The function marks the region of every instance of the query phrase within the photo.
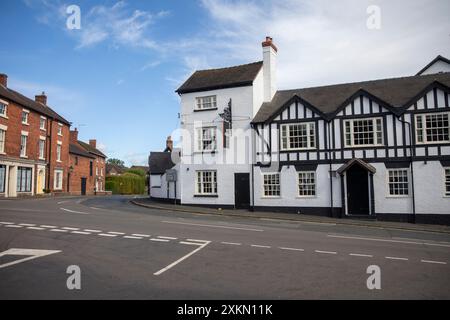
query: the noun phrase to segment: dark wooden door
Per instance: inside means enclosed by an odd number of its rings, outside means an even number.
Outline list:
[[[81,178],[81,195],[86,195],[86,191],[87,179],[85,178]]]
[[[243,209],[243,208],[247,209],[250,208],[250,184],[249,173],[235,173],[235,208],[239,209]]]
[[[365,169],[357,165],[355,165],[348,169],[346,174],[347,184],[347,196],[348,214],[355,215],[370,215],[369,204],[369,186],[368,173]]]

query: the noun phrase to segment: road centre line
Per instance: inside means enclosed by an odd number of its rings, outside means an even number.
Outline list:
[[[23,228],[23,226],[17,225],[5,225],[5,227],[12,228]]]
[[[107,237],[117,237],[117,235],[111,234],[100,233],[99,235],[98,233],[98,236]]]
[[[132,236],[140,237],[149,238],[150,236],[151,235],[141,234],[132,234]]]
[[[395,257],[386,256],[385,258],[387,259],[394,260],[398,260],[407,261],[408,259],[409,258]]]
[[[40,227],[44,228],[48,228],[53,229],[57,228],[57,226],[45,225],[40,225]]]
[[[7,225],[12,225],[15,223],[11,222],[0,222],[0,224]]]
[[[143,238],[142,237],[130,236],[125,236],[122,238],[131,239],[135,239],[142,240]]]
[[[65,208],[61,208],[59,209],[67,212],[81,214],[86,215],[90,215],[90,213],[83,212],[72,210],[70,210]]]
[[[67,230],[73,231],[77,231],[81,229],[77,228],[69,227],[62,227],[62,229]]]
[[[119,235],[124,235],[127,233],[117,232],[107,232],[108,234]]]
[[[27,229],[34,230],[45,230],[45,228],[37,227],[26,227]]]
[[[348,254],[351,256],[360,257],[368,257],[372,258],[373,256],[374,255],[363,254],[353,253]]]
[[[302,252],[306,250],[300,248],[296,248],[284,247],[280,247],[278,248],[282,250],[297,251],[302,251]]]
[[[272,248],[270,246],[262,245],[256,245],[252,244],[251,247],[262,248]]]
[[[169,242],[169,240],[165,239],[163,239],[151,238],[150,241],[159,242]]]
[[[445,265],[448,263],[439,261],[425,260],[421,260],[422,263],[426,263],[437,264],[441,264]]]
[[[338,252],[330,251],[325,251],[319,250],[315,250],[316,253],[327,254],[331,254],[336,255],[337,253]]]
[[[68,232],[68,230],[58,229],[52,229],[49,231],[54,232],[62,232],[60,233],[64,232]]]
[[[243,244],[240,243],[228,242],[221,242],[222,244],[229,245],[239,246]]]
[[[33,224],[21,223],[18,224],[21,226],[30,227],[34,227],[37,225]]]
[[[99,233],[104,232],[102,230],[90,229],[84,229],[84,231],[94,233]]]
[[[183,241],[178,242],[181,244],[190,245],[194,245],[198,246],[202,244],[198,243],[192,242]]]
[[[375,241],[384,242],[400,243],[409,244],[424,245],[435,246],[446,247],[450,247],[450,244],[431,243],[427,242],[406,241],[389,239],[372,238],[360,237],[347,236],[335,235],[327,235],[327,237],[338,238],[346,239],[359,240]]]
[[[80,231],[71,231],[72,234],[78,234],[85,235],[89,235],[92,233]]]
[[[241,230],[258,232],[262,232],[265,230],[259,229],[248,228],[234,227],[228,226],[203,224],[189,223],[173,221],[161,221],[162,223],[177,224],[195,226],[206,227],[215,228],[232,229],[237,230]]]
[[[191,256],[193,255],[204,248],[210,243],[212,243],[209,241],[204,241],[202,245],[201,243],[200,246],[188,254],[177,260],[166,267],[154,273],[155,276],[159,276],[160,275],[166,271],[172,268],[183,261],[187,259]]]
[[[157,236],[157,238],[169,240],[177,240],[178,238],[173,237],[161,236]]]

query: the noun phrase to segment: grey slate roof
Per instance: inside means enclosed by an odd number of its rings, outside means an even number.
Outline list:
[[[48,117],[53,118],[62,123],[66,124],[70,126],[70,122],[61,116],[48,106],[46,106],[40,103],[28,98],[21,94],[11,89],[7,88],[0,84],[0,97],[14,102],[18,104],[27,109],[29,109]]]
[[[176,92],[180,94],[193,92],[204,91],[252,85],[254,80],[261,69],[263,65],[262,61],[253,63],[225,68],[195,71],[191,76]]]
[[[424,89],[436,81],[450,88],[450,72],[436,74],[387,79],[350,83],[308,88],[277,91],[271,102],[263,103],[260,109],[253,119],[253,123],[260,123],[266,121],[292,98],[296,95],[314,107],[325,116],[331,117],[349,98],[360,90],[363,90],[374,96],[393,108],[402,108]]]
[[[69,153],[85,157],[94,159],[96,158],[89,153],[83,148],[80,145],[71,143],[69,145]]]
[[[169,152],[151,152],[149,159],[149,168],[150,174],[163,174],[169,169],[173,168],[176,165],[172,162],[171,157],[171,153]]]
[[[101,157],[106,158],[107,156],[101,152],[101,151],[82,141],[78,141],[78,142],[86,151],[90,153]]]

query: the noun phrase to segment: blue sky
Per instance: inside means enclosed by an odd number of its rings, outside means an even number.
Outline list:
[[[128,0],[124,1],[2,0],[0,6],[2,17],[0,24],[0,72],[9,74],[9,86],[31,97],[43,91],[47,92],[49,105],[79,128],[81,140],[96,138],[101,148],[111,157],[118,157],[130,164],[145,164],[150,150],[161,150],[164,146],[166,137],[178,127],[179,100],[174,91],[194,70],[246,63],[261,60],[260,44],[266,35],[271,35],[279,48],[279,87],[283,89],[407,75],[414,74],[438,54],[450,57],[450,2],[437,0],[425,2],[419,0],[395,1],[344,0],[340,1],[311,0],[257,1],[199,0],[185,1]],[[81,30],[67,30],[65,8],[73,3],[81,8]],[[368,16],[366,9],[372,4],[377,4],[381,11],[381,28],[376,30],[368,30],[366,23]]]

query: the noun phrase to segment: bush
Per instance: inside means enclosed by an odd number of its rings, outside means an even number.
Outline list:
[[[136,174],[130,173],[126,173],[121,176],[110,176],[106,177],[105,185],[106,191],[112,191],[113,194],[121,194],[125,195],[136,194],[143,194],[145,191],[145,177],[142,177]]]
[[[128,172],[127,173],[135,174],[136,175],[140,176],[144,178],[146,177],[146,172],[144,170],[140,169],[130,169],[126,171]]]

